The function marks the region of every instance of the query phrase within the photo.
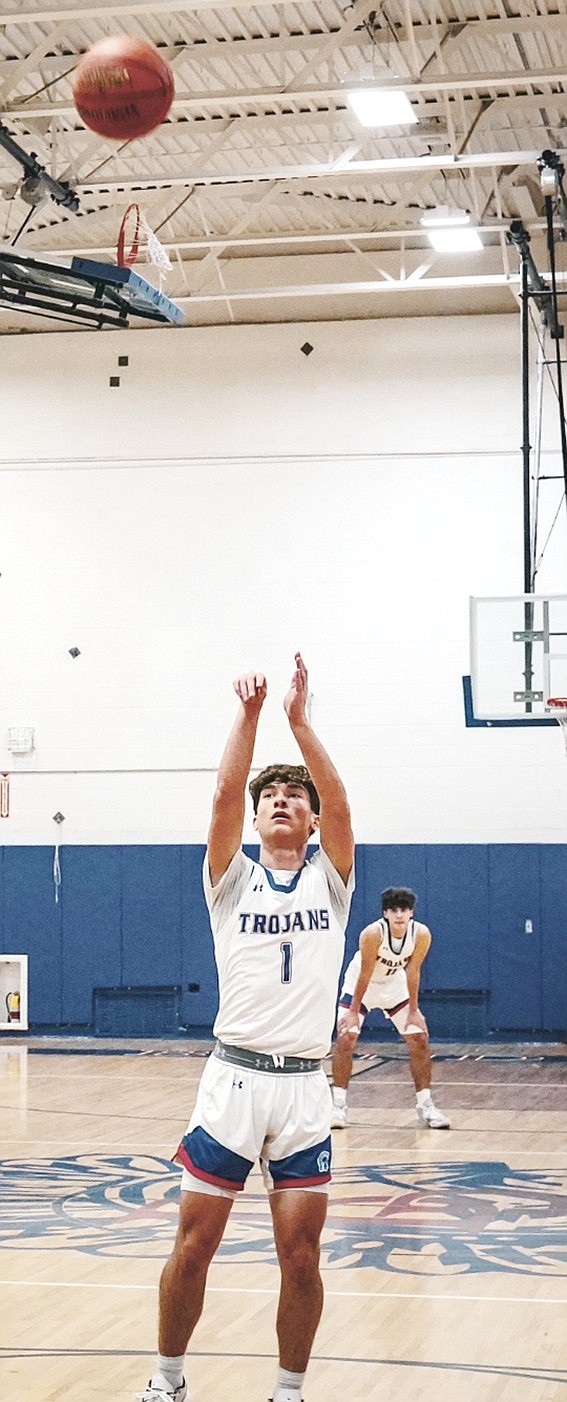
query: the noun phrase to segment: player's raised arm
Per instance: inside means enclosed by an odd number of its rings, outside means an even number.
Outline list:
[[[284,705],[291,729],[298,744],[320,799],[320,825],[321,845],[345,883],[352,869],[354,858],[354,840],[351,826],[350,811],[344,786],[328,754],[313,730],[307,718],[308,682],[308,672],[300,653],[295,654],[295,668],[289,689],[284,700]]]
[[[210,875],[213,886],[219,882],[241,844],[244,819],[246,785],[252,761],[259,715],[267,693],[266,677],[260,671],[240,675],[233,684],[240,703],[238,712],[220,761],[207,846]]]

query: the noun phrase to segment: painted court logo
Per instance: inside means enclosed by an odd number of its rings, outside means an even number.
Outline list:
[[[450,1276],[493,1271],[550,1278],[567,1276],[567,1173],[511,1169],[505,1162],[474,1162],[417,1166],[402,1162],[385,1170],[371,1166],[336,1169],[323,1241],[323,1264],[328,1270],[369,1269],[407,1275]],[[171,1250],[177,1222],[180,1173],[169,1161],[151,1156],[109,1156],[91,1154],[56,1158],[0,1160],[0,1241],[4,1250],[70,1249],[103,1256],[165,1259]],[[245,1193],[234,1206],[216,1261],[275,1261],[270,1211],[259,1173],[253,1172]],[[326,1172],[329,1158],[325,1150],[318,1158],[319,1171]]]
[[[371,1167],[342,1170],[339,1185],[349,1189],[341,1198],[335,1193],[326,1246],[327,1265],[371,1266],[375,1269],[411,1274],[443,1276],[493,1271],[546,1277],[567,1276],[567,1174],[513,1169],[503,1162],[475,1162],[422,1165],[394,1164],[386,1171]],[[341,1224],[341,1206],[345,1214]]]

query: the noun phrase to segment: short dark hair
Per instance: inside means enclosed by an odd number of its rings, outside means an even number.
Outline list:
[[[280,764],[273,764],[262,770],[249,784],[249,790],[253,802],[254,812],[257,812],[259,799],[263,789],[273,784],[280,783],[296,784],[306,789],[309,795],[312,811],[318,815],[320,811],[320,800],[314,784],[306,767],[302,765]]]
[[[409,888],[388,887],[381,894],[382,911],[396,908],[413,910],[417,901],[417,896],[415,892]]]

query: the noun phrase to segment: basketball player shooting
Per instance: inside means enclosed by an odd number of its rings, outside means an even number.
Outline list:
[[[183,1402],[188,1396],[184,1374],[186,1348],[202,1311],[208,1267],[222,1239],[234,1199],[259,1160],[268,1194],[280,1271],[280,1289],[276,1324],[280,1356],[272,1402],[298,1402],[324,1302],[318,1259],[331,1173],[331,1094],[321,1062],[330,1047],[347,920],[354,883],[354,846],[346,790],[307,717],[308,673],[300,653],[295,656],[295,669],[283,704],[304,764],[275,764],[259,773],[249,785],[260,846],[258,862],[241,851],[247,784],[260,714],[268,691],[263,672],[245,673],[234,682],[239,708],[219,766],[203,878],[213,936],[219,983],[219,1007],[213,1031],[218,1040],[202,1076],[193,1113],[175,1158],[183,1166],[178,1234],[160,1281],[159,1353],[153,1377],[139,1402]],[[321,845],[308,861],[307,845],[318,830]]]

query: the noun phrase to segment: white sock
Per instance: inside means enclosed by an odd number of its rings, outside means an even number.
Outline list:
[[[305,1373],[294,1373],[278,1366],[276,1382],[274,1389],[272,1402],[298,1402],[301,1397],[301,1390]]]
[[[430,1087],[417,1092],[416,1093],[416,1101],[418,1106],[429,1104],[432,1100]]]
[[[338,1107],[342,1107],[346,1106],[347,1096],[347,1090],[333,1085],[332,1090],[333,1103]]]
[[[156,1371],[152,1377],[152,1385],[173,1391],[183,1383],[185,1355],[173,1358],[168,1357],[158,1354]]]

